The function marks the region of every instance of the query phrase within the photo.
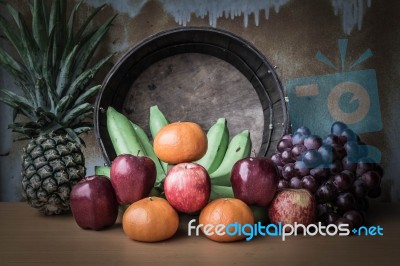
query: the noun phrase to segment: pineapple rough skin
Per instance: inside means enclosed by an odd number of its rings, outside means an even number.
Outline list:
[[[22,157],[22,180],[23,196],[31,206],[38,209],[40,213],[47,215],[66,213],[70,211],[69,202],[69,198],[72,187],[84,177],[86,173],[84,156],[79,145],[66,135],[44,135],[30,141],[24,149]]]

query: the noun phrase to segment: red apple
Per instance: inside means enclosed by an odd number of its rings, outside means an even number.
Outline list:
[[[283,225],[288,224],[294,225],[295,221],[298,224],[302,224],[306,226],[312,223],[314,223],[316,215],[316,202],[314,196],[305,189],[283,189],[276,194],[270,205],[269,210],[269,216],[271,223],[275,223],[282,222]]]
[[[100,230],[114,224],[118,215],[118,204],[116,200],[115,193],[110,181],[106,176],[90,176],[83,179],[73,186],[70,196],[70,205],[72,213],[77,224],[84,229]]]
[[[208,202],[211,191],[211,180],[205,168],[198,164],[194,163],[182,163],[176,165],[169,170],[164,182],[164,190],[166,198],[171,205],[177,210],[184,213],[192,213],[201,210]]]
[[[128,154],[123,154],[116,157],[116,159],[112,162],[110,172],[111,183],[116,193],[117,200],[120,205],[124,205],[131,204],[149,195],[151,190],[154,185],[156,178],[156,166],[151,158],[144,156],[136,156]]]
[[[249,205],[256,205],[262,207],[266,207],[272,200],[276,192],[279,181],[279,173],[277,168],[273,161],[265,157],[248,157],[240,160],[234,164],[231,173],[231,183],[235,198],[240,199]]]

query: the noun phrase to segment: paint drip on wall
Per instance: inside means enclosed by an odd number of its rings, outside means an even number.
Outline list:
[[[193,13],[198,18],[203,18],[208,15],[210,26],[215,27],[217,26],[217,20],[222,17],[234,19],[235,17],[243,15],[244,27],[248,27],[249,16],[253,14],[254,16],[254,22],[257,27],[259,24],[260,11],[264,10],[266,19],[269,18],[270,9],[274,9],[277,14],[281,7],[291,0],[222,0],[218,1],[212,0],[194,0],[185,2],[178,0],[160,0],[164,7],[165,11],[172,15],[177,23],[180,25],[186,26],[190,20]]]
[[[342,15],[342,20],[343,30],[345,34],[350,35],[354,27],[357,25],[358,30],[361,30],[363,18],[367,8],[371,7],[372,0],[331,0],[331,3],[334,9],[334,13],[336,16],[340,14]]]
[[[186,26],[190,21],[193,15],[200,18],[204,18],[208,16],[210,26],[217,27],[217,22],[219,18],[229,18],[233,19],[243,15],[244,27],[248,27],[250,15],[254,15],[254,24],[258,27],[260,19],[260,13],[264,12],[265,19],[269,18],[271,8],[275,13],[279,13],[280,8],[292,0],[193,0],[189,1],[173,0],[157,0],[162,4],[165,11],[172,16],[179,25]],[[350,35],[355,26],[361,31],[364,16],[367,8],[371,7],[372,0],[325,0],[330,2],[333,8],[333,11],[336,16],[341,16],[342,20],[343,30],[345,34]],[[95,6],[99,6],[105,3],[109,3],[115,10],[129,14],[130,17],[134,17],[139,14],[142,7],[146,4],[148,0],[122,0],[118,1],[104,0],[87,0],[86,3]],[[298,2],[303,0],[294,0]]]

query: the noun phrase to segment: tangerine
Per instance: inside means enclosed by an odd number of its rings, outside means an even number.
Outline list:
[[[248,205],[239,199],[233,198],[221,198],[211,202],[203,208],[200,214],[199,219],[199,223],[204,225],[200,228],[204,234],[204,227],[207,226],[208,234],[207,232],[206,237],[214,241],[221,242],[231,242],[241,240],[246,238],[246,235],[243,234],[229,235],[225,232],[225,234],[217,233],[217,230],[220,230],[219,225],[217,228],[217,225],[221,224],[225,225],[225,229],[229,224],[233,224],[237,223],[242,226],[246,224],[254,225],[254,219],[252,211]],[[212,227],[208,225],[210,223]],[[212,228],[210,231],[208,229]]]
[[[176,164],[195,161],[203,157],[207,150],[207,138],[205,133],[197,123],[191,122],[175,122],[162,127],[155,137],[153,145],[155,153],[160,160],[170,164]]]
[[[122,225],[124,233],[130,238],[137,241],[148,242],[157,242],[171,238],[176,232],[179,226],[179,218],[177,213],[167,200],[159,197],[148,197],[132,203],[125,211],[122,218]]]

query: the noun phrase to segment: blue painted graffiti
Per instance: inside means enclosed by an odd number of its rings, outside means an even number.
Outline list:
[[[364,133],[374,132],[382,130],[382,122],[380,108],[376,73],[374,69],[350,71],[372,56],[372,51],[369,49],[361,55],[351,64],[346,64],[347,39],[338,40],[341,63],[340,67],[336,65],[326,56],[322,52],[318,51],[316,55],[316,59],[336,70],[342,71],[331,74],[290,79],[286,81],[285,87],[289,101],[289,112],[292,128],[297,128],[305,124],[314,133],[321,136],[329,135],[330,125],[336,121],[341,121],[345,123],[354,131],[359,134]],[[381,154],[377,148],[372,146],[368,146],[369,157],[380,163]]]

